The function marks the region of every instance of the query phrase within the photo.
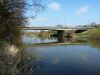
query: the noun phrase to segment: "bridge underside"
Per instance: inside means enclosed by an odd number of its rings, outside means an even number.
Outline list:
[[[56,33],[50,36],[57,37],[72,37],[75,32],[75,31],[70,30],[72,31],[59,30],[56,30]]]
[[[75,33],[81,33],[86,31],[88,30],[76,30]]]
[[[87,30],[54,30],[57,32],[51,36],[58,37],[74,37],[72,36],[76,33],[81,33]]]

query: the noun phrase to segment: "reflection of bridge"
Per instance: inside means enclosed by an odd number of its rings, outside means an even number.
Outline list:
[[[57,34],[55,35],[64,36],[67,34],[69,37],[69,34],[76,33],[78,33],[86,31],[89,29],[92,29],[89,27],[20,27],[21,30],[52,30],[57,31]]]

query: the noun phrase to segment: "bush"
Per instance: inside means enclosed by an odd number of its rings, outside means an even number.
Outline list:
[[[89,38],[93,39],[97,39],[100,40],[100,27],[96,28],[94,28],[88,31],[87,34],[88,36],[89,34]]]

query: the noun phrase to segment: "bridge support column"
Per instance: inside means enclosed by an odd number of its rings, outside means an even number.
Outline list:
[[[57,36],[60,37],[64,37],[65,35],[65,31],[63,30],[57,30]]]

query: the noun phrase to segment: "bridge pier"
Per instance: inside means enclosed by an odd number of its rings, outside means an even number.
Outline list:
[[[58,30],[57,32],[57,36],[60,37],[64,37],[65,35],[65,31],[63,30]]]
[[[72,36],[76,33],[75,32],[74,30],[69,30],[65,31],[65,34],[66,32],[65,37],[74,37]]]

